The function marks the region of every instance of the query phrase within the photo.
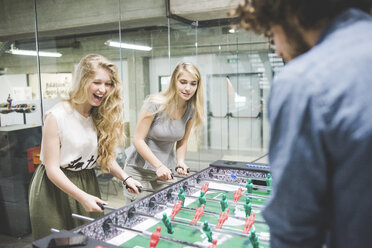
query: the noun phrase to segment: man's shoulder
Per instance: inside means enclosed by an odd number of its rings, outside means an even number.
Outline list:
[[[298,92],[303,92],[307,87],[308,89],[309,83],[306,79],[308,73],[309,73],[306,69],[306,64],[299,61],[293,61],[287,64],[286,64],[282,71],[275,75],[274,79],[272,83],[272,87],[271,91],[276,92],[284,97],[285,96],[294,94],[298,94]]]

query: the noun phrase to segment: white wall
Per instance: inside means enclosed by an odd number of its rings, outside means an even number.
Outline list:
[[[1,75],[0,78],[0,103],[5,102],[6,102],[8,95],[8,94],[12,94],[12,91],[14,87],[27,87],[27,75],[25,74],[17,74],[13,75]]]

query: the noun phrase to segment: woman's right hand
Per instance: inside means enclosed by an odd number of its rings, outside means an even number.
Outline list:
[[[103,201],[99,198],[94,196],[87,193],[85,193],[85,194],[81,200],[79,202],[83,205],[84,209],[88,212],[103,212],[103,209],[97,204],[106,205],[107,205],[107,202]]]
[[[156,168],[156,174],[159,179],[164,180],[171,180],[172,178],[172,172],[164,165],[160,166],[157,170]]]
[[[140,193],[140,188],[142,188],[142,187],[141,183],[134,179],[130,177],[129,176],[127,180],[126,180],[124,184],[128,187],[126,187],[128,191],[128,192],[138,194]]]

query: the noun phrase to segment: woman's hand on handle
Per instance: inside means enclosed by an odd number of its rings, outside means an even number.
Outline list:
[[[104,201],[99,198],[89,194],[85,193],[81,200],[80,198],[79,201],[83,206],[84,208],[87,212],[103,212],[103,209],[98,204],[107,205],[107,202]]]
[[[178,163],[177,162],[176,171],[178,174],[188,176],[189,174],[188,172],[189,168],[184,162],[180,161]]]
[[[127,187],[128,192],[132,193],[136,193],[136,194],[140,193],[139,189],[143,187],[142,186],[141,183],[131,177],[127,178],[129,179],[126,179],[124,183],[128,186]]]
[[[160,166],[160,167],[156,169],[156,174],[159,179],[164,180],[169,180],[173,179],[172,174],[172,172],[164,165]]]

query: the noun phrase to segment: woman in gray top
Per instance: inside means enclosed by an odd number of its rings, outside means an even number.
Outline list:
[[[126,151],[127,158],[126,162],[128,166],[125,170],[133,172],[137,179],[144,182],[143,186],[147,188],[157,189],[162,186],[157,183],[156,179],[168,180],[172,179],[171,170],[177,168],[177,173],[183,175],[187,175],[188,166],[184,162],[187,149],[187,143],[193,124],[197,128],[201,127],[203,120],[204,113],[203,102],[203,91],[202,82],[199,70],[191,63],[180,62],[176,67],[172,74],[168,89],[164,92],[151,95],[146,99],[138,120],[133,139],[133,146],[129,147]]]

